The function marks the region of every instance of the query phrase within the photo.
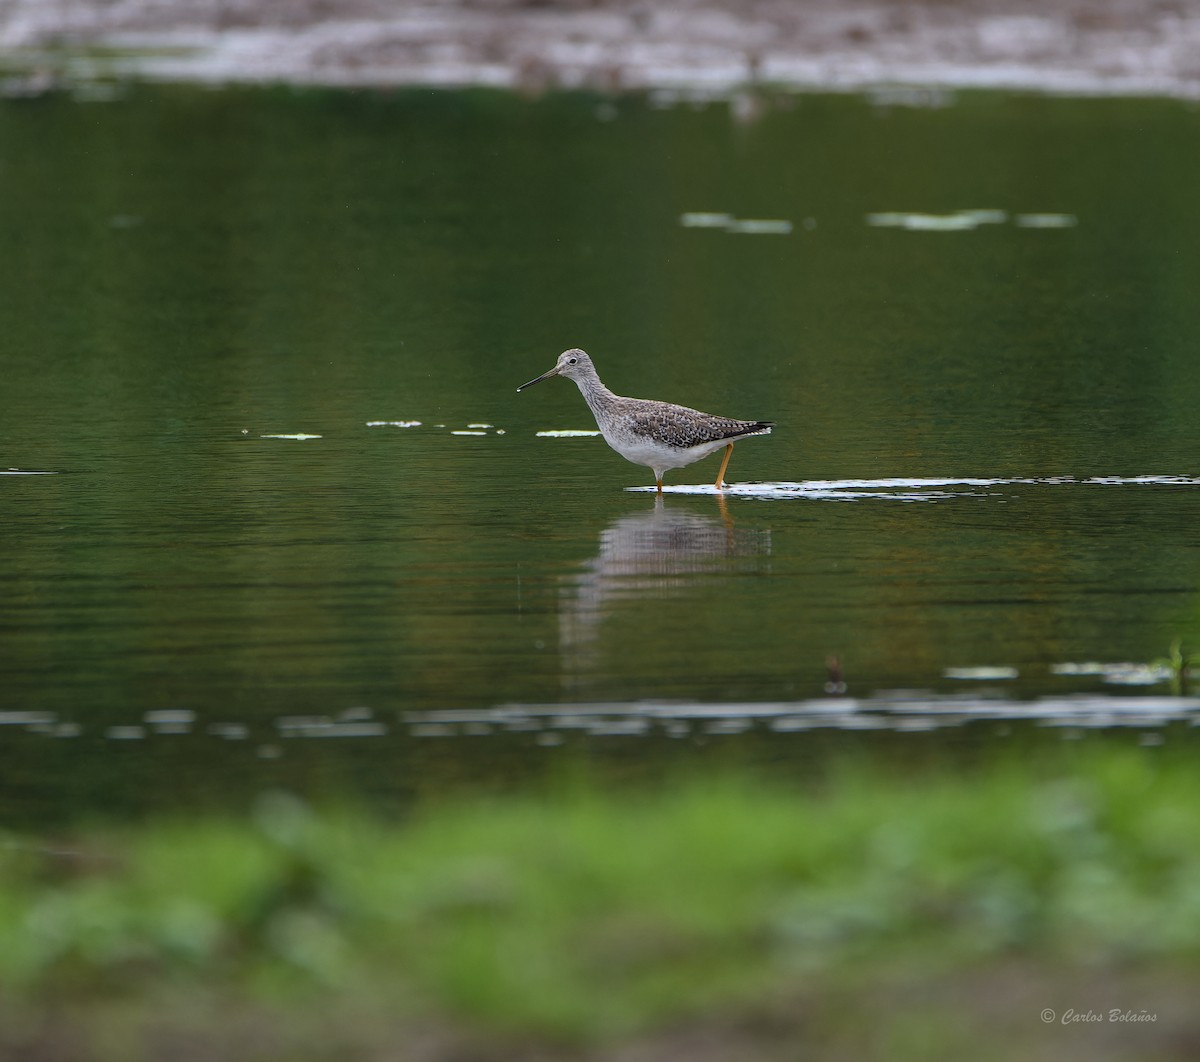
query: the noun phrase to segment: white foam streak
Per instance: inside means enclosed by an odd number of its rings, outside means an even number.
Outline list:
[[[794,499],[852,501],[870,498],[910,502],[932,501],[964,497],[982,497],[996,492],[998,488],[1021,485],[1050,486],[1200,486],[1200,478],[1169,474],[1161,475],[1075,477],[1068,475],[1044,477],[893,477],[874,479],[854,479],[741,483],[727,485],[720,493],[763,500]],[[665,493],[702,495],[718,493],[714,484],[667,484],[663,489]],[[634,486],[625,489],[636,492],[654,491],[655,486]]]

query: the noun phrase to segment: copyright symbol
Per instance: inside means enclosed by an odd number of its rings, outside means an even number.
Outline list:
[[[1041,1011],[1041,1020],[1045,1023],[1052,1023],[1056,1017],[1054,1009],[1046,1008]]]

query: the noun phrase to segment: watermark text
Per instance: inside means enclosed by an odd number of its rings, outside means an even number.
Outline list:
[[[1057,1023],[1064,1025],[1111,1023],[1152,1023],[1158,1020],[1156,1013],[1144,1009],[1132,1010],[1117,1007],[1098,1011],[1093,1009],[1079,1010],[1068,1008],[1060,1013],[1051,1008],[1044,1008],[1041,1012],[1041,1020],[1047,1024]]]

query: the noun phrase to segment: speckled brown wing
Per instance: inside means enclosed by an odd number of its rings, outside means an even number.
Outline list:
[[[624,399],[619,412],[625,420],[625,426],[630,433],[651,438],[665,444],[682,448],[723,440],[732,440],[745,436],[768,433],[774,423],[766,421],[745,421],[721,417],[679,405],[636,399]]]

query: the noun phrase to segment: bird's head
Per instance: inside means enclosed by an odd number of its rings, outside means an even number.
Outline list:
[[[535,384],[555,376],[563,376],[576,381],[590,374],[595,374],[590,357],[580,348],[571,348],[560,354],[554,367],[541,375],[517,388],[519,392]]]

